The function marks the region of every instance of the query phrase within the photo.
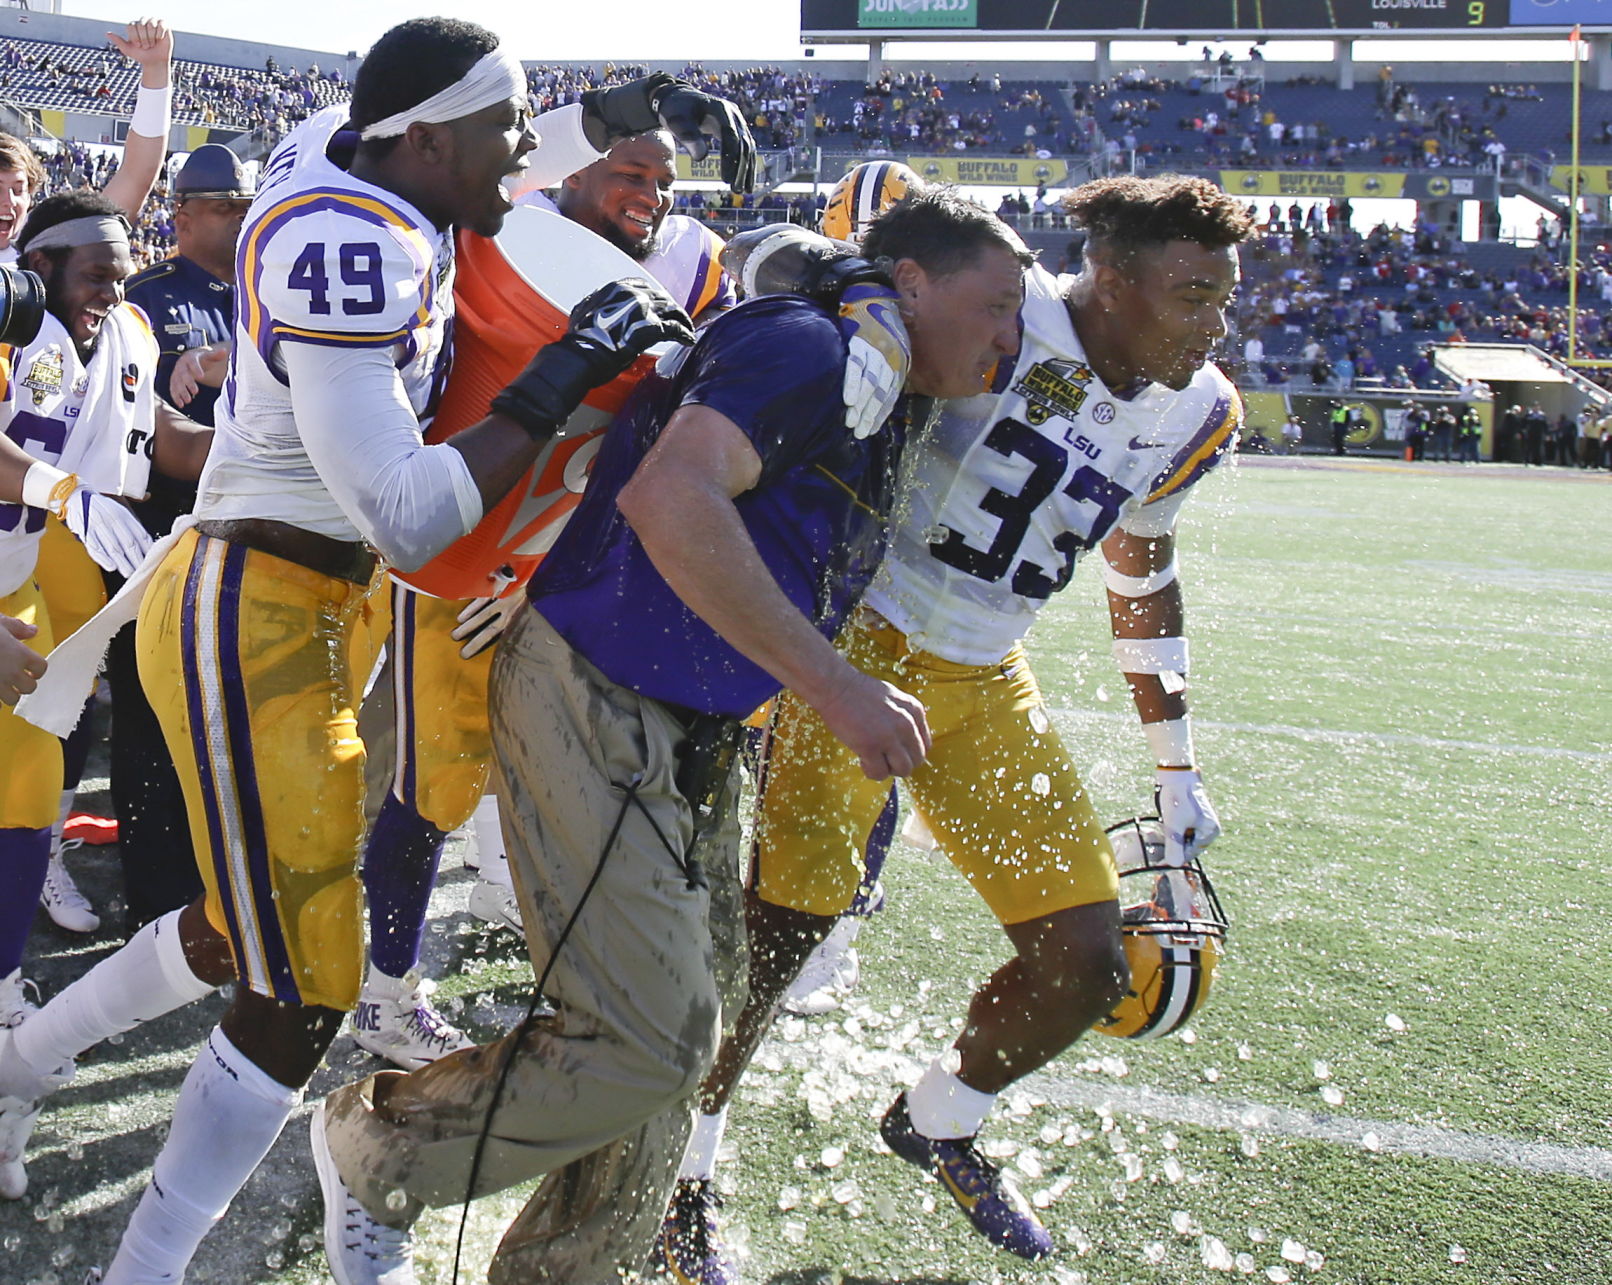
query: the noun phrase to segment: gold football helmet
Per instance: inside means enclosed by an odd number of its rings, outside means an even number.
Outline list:
[[[857,165],[846,173],[833,188],[822,215],[820,232],[833,239],[858,245],[877,216],[921,184],[919,176],[906,165],[891,161],[871,161]]]
[[[1230,926],[1207,875],[1197,860],[1173,867],[1164,862],[1165,835],[1158,817],[1146,816],[1121,822],[1107,830],[1118,868],[1123,944],[1131,972],[1130,990],[1093,1030],[1120,1038],[1160,1037],[1180,1028],[1206,1001]]]

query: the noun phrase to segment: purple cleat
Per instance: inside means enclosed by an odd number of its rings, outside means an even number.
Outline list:
[[[712,1181],[703,1179],[679,1179],[650,1261],[650,1271],[678,1285],[737,1285],[737,1270],[721,1240],[716,1211],[722,1204]]]
[[[998,1167],[977,1151],[974,1137],[955,1139],[931,1139],[917,1132],[910,1119],[905,1092],[896,1099],[881,1121],[880,1134],[897,1156],[934,1174],[983,1237],[1021,1258],[1036,1260],[1054,1252],[1053,1240],[1018,1191],[1002,1175]]]

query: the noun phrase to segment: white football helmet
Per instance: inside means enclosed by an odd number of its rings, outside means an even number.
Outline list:
[[[1120,1038],[1145,1038],[1163,1036],[1181,1027],[1206,1001],[1218,962],[1223,953],[1229,924],[1208,877],[1197,859],[1178,867],[1165,864],[1165,833],[1158,816],[1144,816],[1121,822],[1107,831],[1118,868],[1123,944],[1131,972],[1130,990],[1093,1030]]]

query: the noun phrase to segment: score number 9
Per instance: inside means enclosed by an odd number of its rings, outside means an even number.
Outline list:
[[[1466,7],[1466,11],[1468,15],[1468,25],[1479,26],[1483,25],[1485,19],[1486,5],[1485,0],[1470,0]]]

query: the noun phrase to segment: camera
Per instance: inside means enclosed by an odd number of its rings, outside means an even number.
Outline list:
[[[0,265],[0,342],[20,346],[30,344],[38,334],[46,312],[46,293],[42,278],[36,272]]]

